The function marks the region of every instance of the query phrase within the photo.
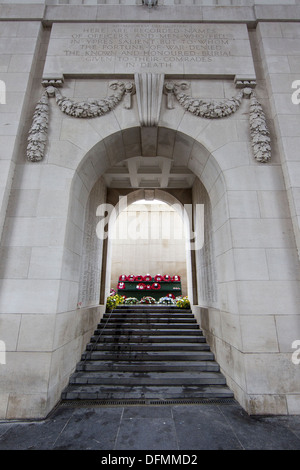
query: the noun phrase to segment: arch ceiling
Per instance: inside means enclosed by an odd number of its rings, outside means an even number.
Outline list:
[[[107,169],[103,176],[107,186],[113,188],[188,188],[192,187],[195,177],[194,173],[186,167],[176,167],[170,158],[162,157],[149,157],[137,156],[125,160]]]
[[[194,138],[175,130],[161,127],[155,128],[132,127],[112,134],[100,141],[89,150],[76,171],[89,191],[101,175],[109,187],[145,189],[150,188],[158,189],[169,188],[191,188],[196,176],[201,180],[208,192],[220,174],[221,170],[216,160],[204,146]]]

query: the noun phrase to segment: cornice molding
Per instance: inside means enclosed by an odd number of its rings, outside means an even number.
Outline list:
[[[213,6],[191,5],[159,5],[154,8],[146,8],[142,5],[107,4],[95,5],[63,5],[23,4],[0,4],[0,21],[40,21],[46,26],[59,22],[82,22],[86,23],[95,22],[142,22],[196,23],[246,23],[249,28],[255,28],[258,22],[300,22],[300,5],[268,5],[234,6],[219,5]]]

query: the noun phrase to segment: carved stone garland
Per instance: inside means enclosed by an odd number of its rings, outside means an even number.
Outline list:
[[[194,98],[182,92],[190,87],[186,81],[181,83],[173,83],[175,84],[167,83],[165,86],[167,93],[174,93],[174,95],[180,104],[188,111],[197,116],[212,119],[225,117],[237,111],[243,99],[243,92],[242,90],[234,97],[230,99],[216,100],[205,100],[198,98]]]
[[[239,108],[244,97],[250,98],[250,111],[249,116],[250,132],[254,157],[258,162],[265,163],[270,161],[271,155],[270,134],[266,122],[266,118],[261,106],[256,97],[253,90],[247,85],[239,91],[236,96],[230,99],[216,100],[205,100],[198,98],[194,98],[183,92],[190,86],[187,82],[175,83],[165,83],[165,92],[168,96],[167,107],[173,109],[172,95],[175,96],[179,103],[188,111],[197,116],[210,119],[214,119],[223,118],[236,112]]]
[[[255,159],[259,162],[265,163],[270,161],[271,155],[270,134],[266,122],[266,118],[261,106],[253,91],[250,101],[250,115],[249,119],[250,123],[250,133],[252,142],[252,146],[254,154]]]
[[[114,109],[121,100],[125,92],[125,87],[124,83],[120,82],[115,82],[110,85],[110,88],[116,90],[116,93],[108,97],[101,100],[93,99],[89,99],[86,101],[76,102],[69,98],[64,97],[56,87],[55,89],[55,96],[57,104],[61,111],[70,116],[81,118],[91,118],[101,116]]]
[[[210,119],[224,118],[236,112],[239,108],[244,97],[250,98],[250,109],[249,116],[250,132],[254,157],[260,163],[270,162],[271,154],[270,136],[264,112],[253,91],[249,86],[245,86],[232,99],[214,100],[204,100],[192,97],[183,92],[190,87],[187,82],[176,83],[166,82],[163,90],[167,96],[167,109],[173,109],[173,96],[175,96],[179,103],[188,111],[197,116]],[[115,81],[110,84],[110,89],[116,90],[114,94],[101,100],[91,99],[80,102],[64,97],[57,88],[60,84],[48,86],[36,106],[31,127],[29,131],[27,150],[27,159],[32,162],[42,161],[46,145],[49,114],[48,98],[54,96],[61,111],[70,116],[78,118],[92,118],[104,115],[116,107],[125,95],[125,101],[124,108],[131,109],[131,97],[135,92],[135,87],[133,83],[126,83]],[[146,125],[158,125],[157,118],[154,124],[147,121]]]
[[[47,140],[47,135],[49,112],[48,97],[55,96],[56,102],[61,111],[70,116],[78,118],[92,118],[104,115],[116,107],[122,99],[125,93],[126,97],[125,106],[127,109],[131,107],[130,95],[135,92],[133,83],[124,84],[123,82],[114,82],[109,85],[111,89],[115,90],[115,93],[101,100],[91,99],[80,102],[76,102],[69,98],[64,97],[60,92],[56,86],[48,86],[36,106],[33,117],[33,121],[29,131],[27,150],[27,159],[32,162],[42,161]]]
[[[45,91],[36,106],[31,127],[29,131],[27,150],[27,160],[34,162],[41,161],[43,158],[47,140],[48,118],[49,114],[48,95],[47,91]]]

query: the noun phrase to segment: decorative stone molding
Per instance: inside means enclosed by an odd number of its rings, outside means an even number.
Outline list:
[[[55,97],[57,104],[61,111],[70,116],[78,118],[92,118],[104,115],[116,107],[126,94],[126,101],[125,106],[128,110],[131,106],[131,96],[135,91],[134,84],[117,81],[111,82],[108,86],[116,92],[103,100],[91,99],[80,102],[75,101],[62,95],[57,86],[62,86],[62,80],[50,79],[52,80],[43,80],[43,85],[46,89],[36,106],[31,127],[29,131],[27,149],[27,159],[32,162],[37,162],[43,160],[47,139],[47,133],[49,117],[49,97]]]
[[[270,136],[264,112],[253,91],[255,84],[247,79],[234,81],[240,90],[232,99],[214,100],[195,98],[184,92],[189,89],[190,84],[184,81],[176,83],[168,82],[164,83],[164,74],[143,73],[135,75],[135,83],[125,83],[118,81],[110,82],[109,87],[116,92],[104,99],[90,99],[78,102],[64,96],[57,87],[62,85],[61,79],[54,79],[44,80],[43,83],[46,89],[36,106],[28,136],[27,159],[32,162],[42,161],[44,155],[47,139],[47,134],[49,115],[49,97],[55,97],[56,102],[61,111],[70,116],[78,118],[94,118],[105,114],[115,108],[124,97],[124,107],[129,110],[132,105],[132,96],[136,91],[140,122],[140,126],[157,127],[158,125],[163,91],[167,96],[167,109],[174,109],[174,97],[189,112],[199,117],[210,119],[217,119],[226,117],[236,112],[239,108],[243,98],[250,98],[250,108],[249,119],[251,140],[255,159],[261,163],[269,162],[271,158]]]
[[[145,189],[144,192],[144,196],[145,200],[149,201],[153,201],[155,197],[155,191],[152,189]]]
[[[245,76],[237,75],[239,76],[235,76],[234,81],[236,88],[249,88],[254,89],[256,86],[256,79],[254,76],[250,77],[249,76]]]
[[[42,82],[42,86],[46,88],[50,86],[57,87],[62,87],[64,82],[63,78],[55,78],[51,79],[43,79]]]
[[[36,106],[35,111],[33,117],[33,121],[29,131],[28,139],[27,152],[27,159],[32,162],[41,161],[43,158],[47,140],[48,119],[49,111],[48,99],[48,95],[47,91],[45,91]]]
[[[167,109],[174,109],[174,83],[168,82],[166,82],[164,86],[163,92],[167,97]]]
[[[216,100],[205,100],[198,98],[194,98],[184,92],[189,86],[187,82],[173,83],[173,91],[174,95],[180,104],[188,111],[197,116],[211,119],[220,118],[234,114],[240,106],[243,96],[243,91],[241,91],[234,97],[230,99]],[[165,87],[168,90],[167,93],[171,93],[172,84],[167,83]]]
[[[194,98],[184,92],[190,87],[189,82],[181,82],[177,83],[167,82],[164,87],[164,92],[167,96],[167,109],[174,109],[173,95],[181,105],[188,111],[197,116],[204,118],[213,119],[224,118],[236,112],[239,108],[243,98],[250,99],[250,113],[249,117],[251,138],[254,156],[257,161],[261,163],[266,163],[270,161],[271,157],[271,152],[270,137],[264,113],[261,106],[256,97],[253,90],[256,84],[255,80],[243,79],[235,79],[235,84],[240,90],[237,95],[230,99],[216,100],[203,100],[199,98]]]
[[[124,108],[127,109],[131,109],[132,105],[132,94],[133,96],[136,92],[135,84],[130,82],[129,82],[125,84],[125,89],[124,104]]]
[[[59,90],[55,87],[55,97],[57,104],[61,111],[70,116],[81,118],[92,118],[104,115],[105,114],[115,108],[116,106],[121,100],[125,92],[125,85],[121,82],[115,81],[110,84],[109,87],[117,92],[113,94],[106,98],[100,100],[94,99],[89,99],[85,101],[80,102],[76,102],[73,100],[62,95]]]
[[[261,105],[258,101],[254,93],[253,92],[250,101],[250,115],[249,119],[250,125],[250,132],[252,141],[252,145],[255,159],[259,162],[264,163],[269,162],[271,158],[271,147],[270,143],[271,141],[269,131],[266,123],[266,119]]]
[[[158,0],[142,0],[143,5],[148,6],[148,8],[152,8],[153,6],[157,6],[158,2]]]
[[[135,76],[135,82],[140,122],[141,127],[146,126],[154,127],[158,125],[159,118],[164,84],[164,74],[146,73],[137,73]]]

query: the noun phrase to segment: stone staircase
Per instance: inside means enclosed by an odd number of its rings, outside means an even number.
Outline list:
[[[205,401],[231,401],[234,394],[229,390],[203,334],[191,310],[183,310],[174,306],[127,306],[121,305],[111,313],[105,313],[70,379],[69,384],[62,394],[62,402],[68,402],[81,400],[105,403],[162,403],[170,402],[175,403]]]

